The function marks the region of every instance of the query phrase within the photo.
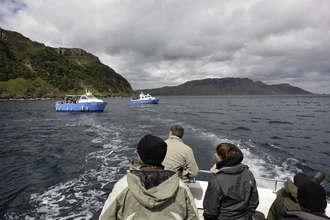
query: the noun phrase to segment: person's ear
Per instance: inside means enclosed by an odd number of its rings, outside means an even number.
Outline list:
[[[144,163],[140,157],[138,153],[138,161],[140,165],[144,164]]]

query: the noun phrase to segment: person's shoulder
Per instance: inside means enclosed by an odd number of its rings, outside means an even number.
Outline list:
[[[292,181],[288,180],[285,182],[284,181],[284,186],[287,191],[293,191],[297,192],[298,188]]]
[[[126,188],[128,186],[128,182],[127,179],[128,175],[131,175],[131,173],[128,173],[125,175],[115,183],[114,188],[114,189],[118,190],[122,190]]]
[[[254,179],[254,175],[252,171],[250,170],[248,165],[241,163],[235,166],[238,168],[236,169],[241,170],[241,172],[249,175],[253,177]]]
[[[210,178],[208,182],[210,184],[218,183],[218,182],[222,183],[220,182],[225,182],[226,179],[227,181],[226,175],[220,172],[217,173]]]
[[[164,141],[169,145],[167,146],[171,146],[173,143],[173,147],[175,144],[175,146],[179,146],[180,147],[175,149],[179,150],[188,151],[192,150],[188,145],[184,143],[182,139],[176,136],[172,136],[168,139]]]

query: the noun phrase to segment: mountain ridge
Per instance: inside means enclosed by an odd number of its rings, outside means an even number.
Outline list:
[[[254,81],[248,78],[232,77],[228,77],[224,78],[209,78],[200,80],[196,80],[188,81],[180,85],[176,86],[158,88],[150,89],[136,90],[135,93],[142,91],[145,93],[149,93],[154,96],[158,95],[159,96],[189,95],[253,95],[283,95],[302,94],[307,95],[312,93],[286,83],[270,85],[268,85],[260,81]]]

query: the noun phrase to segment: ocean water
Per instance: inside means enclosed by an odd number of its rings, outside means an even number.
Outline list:
[[[98,219],[102,206],[116,181],[124,175],[129,165],[128,159],[136,160],[136,147],[139,140],[146,134],[154,134],[166,140],[170,126],[180,123],[185,129],[183,141],[193,149],[200,169],[209,170],[215,161],[214,155],[216,146],[222,142],[231,142],[240,147],[244,154],[243,163],[247,164],[256,177],[283,179],[291,179],[295,173],[321,170],[327,178],[322,182],[330,199],[330,96],[197,96],[195,97],[160,97],[159,105],[129,105],[129,98],[120,98],[104,99],[109,103],[104,111],[95,113],[55,112],[55,100],[39,101],[10,101],[0,102],[0,219]],[[198,179],[208,180],[209,174],[198,175]]]

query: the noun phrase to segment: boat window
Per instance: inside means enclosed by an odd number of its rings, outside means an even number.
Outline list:
[[[81,99],[89,99],[85,96],[81,96],[80,100]]]

